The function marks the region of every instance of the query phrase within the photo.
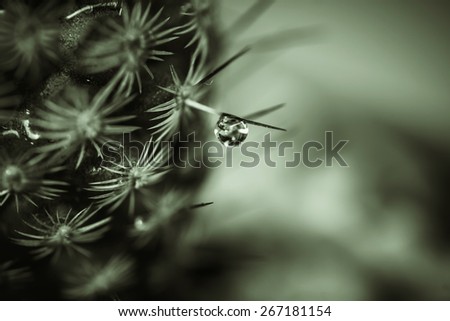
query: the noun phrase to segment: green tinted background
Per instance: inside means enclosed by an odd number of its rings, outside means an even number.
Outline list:
[[[305,27],[296,42],[287,38],[263,52],[256,50],[232,65],[215,84],[217,89],[216,106],[227,112],[245,114],[282,102],[288,103],[285,108],[260,120],[289,129],[287,133],[273,132],[274,141],[295,141],[295,151],[301,151],[302,144],[313,139],[323,143],[325,131],[333,131],[336,139],[350,140],[342,154],[351,167],[284,168],[285,157],[272,156],[278,167],[271,168],[263,164],[251,169],[239,167],[240,154],[234,150],[234,167],[213,169],[199,201],[215,201],[214,209],[201,211],[191,239],[221,239],[246,248],[258,257],[235,270],[219,283],[210,285],[209,291],[224,299],[382,300],[395,299],[450,299],[449,209],[448,202],[449,161],[450,47],[448,9],[444,1],[317,1],[279,0],[244,33],[228,34],[232,42],[229,54],[260,37],[282,31]],[[253,1],[226,0],[221,3],[221,14],[224,27],[229,26]],[[267,130],[252,127],[248,140],[261,141]]]

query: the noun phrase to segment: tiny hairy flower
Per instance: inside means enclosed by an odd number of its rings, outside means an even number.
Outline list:
[[[66,272],[64,279],[66,287],[64,292],[67,298],[72,299],[84,299],[84,300],[97,298],[114,297],[118,291],[129,285],[133,280],[133,275],[134,263],[130,258],[120,255],[116,255],[107,261],[101,263],[90,260],[83,260],[75,263],[71,271]]]
[[[103,170],[112,175],[113,178],[101,181],[92,182],[87,190],[98,194],[91,197],[99,208],[108,207],[110,212],[115,210],[127,199],[129,199],[128,213],[131,215],[135,212],[136,196],[136,192],[147,193],[146,188],[160,182],[162,178],[171,168],[168,164],[169,155],[169,151],[157,144],[150,141],[145,144],[140,156],[136,159],[124,155],[124,163],[120,163],[110,162],[110,164],[102,166]]]
[[[65,182],[48,178],[52,174],[62,171],[64,167],[56,165],[46,159],[46,155],[35,155],[29,152],[14,154],[8,152],[5,148],[0,148],[0,206],[4,205],[12,196],[15,199],[17,211],[19,211],[19,199],[22,198],[36,206],[35,199],[51,200],[55,198],[59,195],[64,192],[64,187],[69,185]]]
[[[61,96],[53,100],[49,100],[45,101],[45,107],[37,111],[37,118],[34,122],[38,129],[39,133],[43,139],[47,139],[51,142],[39,148],[44,153],[57,152],[61,152],[66,155],[71,155],[79,151],[79,155],[76,165],[77,169],[83,160],[86,152],[87,145],[90,144],[94,147],[99,157],[102,157],[101,146],[106,143],[111,135],[116,135],[133,131],[140,127],[124,125],[120,124],[136,117],[134,115],[120,116],[113,115],[133,100],[134,97],[110,99],[111,87],[106,87],[102,89],[91,99],[87,90],[75,87],[68,87]]]
[[[197,208],[214,204],[211,202],[193,205],[189,205],[190,195],[177,189],[172,189],[157,195],[152,198],[147,198],[145,203],[147,211],[143,214],[135,217],[133,224],[130,228],[128,233],[135,241],[137,247],[144,247],[154,240],[160,233],[164,233],[165,237],[171,237],[170,228],[174,226],[176,220],[182,218],[183,215],[188,215],[188,212]]]
[[[32,252],[36,259],[40,259],[48,256],[53,255],[53,260],[58,260],[64,250],[70,255],[75,252],[89,257],[89,252],[80,245],[81,244],[93,242],[101,238],[109,228],[108,224],[112,218],[109,217],[88,223],[99,211],[92,211],[89,207],[78,212],[69,211],[62,215],[57,211],[53,214],[45,210],[45,215],[39,215],[35,214],[31,215],[33,221],[23,221],[33,232],[15,231],[24,238],[14,238],[15,243],[27,247],[35,248]]]
[[[172,219],[176,214],[187,206],[188,196],[175,190],[172,190],[159,195],[152,200],[148,199],[146,203],[147,210],[147,214],[136,216],[133,225],[129,231],[129,235],[134,238],[137,246],[143,247],[153,240],[159,231],[167,224],[169,224]]]
[[[190,21],[180,27],[181,31],[179,31],[175,34],[180,35],[193,34],[191,40],[187,43],[186,47],[190,46],[197,42],[197,46],[203,51],[207,51],[209,47],[209,38],[208,34],[210,29],[212,25],[211,12],[211,5],[209,0],[190,0],[188,3],[181,7],[181,15],[189,17]]]
[[[146,110],[157,115],[150,120],[161,120],[156,124],[149,128],[154,136],[159,135],[162,139],[174,134],[179,130],[182,124],[188,120],[193,114],[194,109],[218,116],[222,114],[208,106],[203,104],[202,102],[210,88],[208,88],[213,78],[225,69],[236,60],[249,51],[249,48],[245,48],[214,69],[208,70],[206,63],[206,52],[202,51],[201,47],[198,46],[191,59],[190,67],[184,81],[181,81],[174,67],[170,65],[170,70],[173,83],[172,87],[165,87],[159,86],[159,88],[173,95],[173,98],[161,104]]]
[[[14,71],[16,78],[24,78],[26,74],[34,80],[40,77],[46,65],[58,63],[59,57],[56,49],[58,46],[59,32],[58,13],[54,10],[55,6],[53,1],[47,1],[43,4],[36,6],[29,5],[23,0],[16,1],[7,1],[5,11],[0,20],[0,69],[8,71]]]
[[[94,74],[107,71],[118,67],[118,71],[111,81],[110,84],[117,88],[117,94],[124,93],[126,97],[131,93],[136,82],[140,93],[142,89],[141,71],[145,71],[152,79],[154,77],[148,65],[148,61],[163,61],[163,57],[173,53],[156,49],[157,47],[172,41],[178,37],[170,35],[178,28],[164,28],[169,19],[160,19],[164,8],[162,8],[152,16],[150,16],[151,4],[144,9],[141,3],[137,2],[131,9],[125,5],[119,19],[109,19],[106,24],[98,26],[98,30],[101,36],[98,40],[89,41],[82,52],[81,62],[83,67],[90,73]]]

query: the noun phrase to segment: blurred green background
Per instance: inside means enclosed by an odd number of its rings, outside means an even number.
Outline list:
[[[201,211],[188,237],[193,243],[213,240],[233,244],[236,251],[244,249],[255,256],[203,289],[213,298],[230,299],[306,300],[446,300],[450,299],[450,214],[448,200],[450,141],[450,63],[449,11],[445,1],[322,1],[279,0],[244,33],[230,34],[229,55],[260,37],[286,30],[305,28],[296,38],[282,39],[269,50],[252,52],[228,68],[214,85],[218,88],[215,106],[227,112],[245,114],[282,102],[288,103],[283,109],[260,120],[289,129],[287,133],[273,132],[276,141],[294,141],[297,152],[305,142],[312,140],[323,142],[326,131],[333,131],[336,138],[350,140],[342,153],[350,167],[291,168],[260,166],[251,169],[239,167],[239,154],[236,149],[233,169],[223,167],[212,170],[198,200],[215,202],[213,208]],[[230,25],[253,1],[226,0],[222,2],[220,11],[224,28]],[[252,127],[248,140],[262,141],[266,130]],[[286,159],[279,157],[279,165]]]

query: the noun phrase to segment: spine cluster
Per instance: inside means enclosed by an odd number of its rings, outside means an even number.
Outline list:
[[[143,266],[148,266],[162,253],[167,253],[178,233],[173,231],[180,216],[187,217],[194,207],[189,189],[169,177],[177,174],[170,163],[171,153],[162,147],[162,140],[181,130],[179,124],[185,121],[184,99],[206,97],[205,89],[190,89],[193,77],[208,66],[211,31],[207,26],[211,8],[209,1],[167,1],[163,6],[161,1],[123,1],[86,4],[71,2],[18,0],[5,2],[0,12],[0,236],[1,247],[6,249],[0,255],[0,287],[5,298],[47,298],[88,299],[113,298],[130,295],[136,298],[153,295],[152,289],[142,282],[150,284],[152,276]],[[119,160],[106,158],[104,148],[111,141],[122,156]],[[133,139],[142,143],[137,151],[127,147],[123,139],[124,134],[130,134]],[[195,115],[191,124],[201,126],[203,120]],[[187,83],[182,85],[177,75],[186,73]],[[130,290],[139,285],[139,291]]]
[[[196,209],[212,203],[193,204],[193,197],[204,176],[204,169],[181,169],[173,165],[180,139],[195,131],[197,139],[203,134],[204,116],[214,116],[217,121],[216,135],[225,146],[238,146],[248,135],[248,124],[279,130],[283,129],[252,120],[278,109],[279,105],[249,115],[245,118],[216,110],[208,105],[213,78],[251,48],[246,47],[223,62],[218,54],[221,36],[215,29],[213,4],[206,0],[152,0],[120,1],[82,0],[62,1],[6,0],[0,10],[0,245],[0,296],[9,299],[126,299],[159,298],[182,272],[176,258],[181,252],[179,238]],[[168,141],[176,148],[167,148]]]

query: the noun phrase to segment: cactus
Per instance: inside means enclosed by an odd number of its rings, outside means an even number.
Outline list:
[[[214,6],[210,1],[198,0],[168,1],[39,1],[18,0],[5,2],[0,13],[0,119],[2,133],[0,137],[0,277],[1,297],[8,299],[140,299],[165,298],[159,294],[171,292],[153,274],[177,248],[177,241],[182,230],[188,224],[196,210],[212,203],[192,204],[195,192],[205,176],[205,170],[193,168],[186,170],[172,165],[179,142],[173,137],[186,137],[193,130],[201,140],[206,113],[221,119],[223,132],[224,119],[246,126],[245,118],[222,113],[206,105],[214,87],[205,85],[218,73],[249,50],[244,50],[222,63],[218,54],[221,38],[213,24]],[[171,142],[175,148],[169,150],[163,142]]]

